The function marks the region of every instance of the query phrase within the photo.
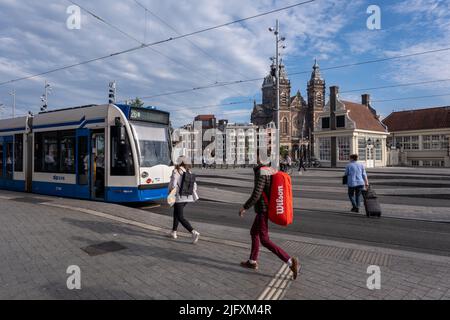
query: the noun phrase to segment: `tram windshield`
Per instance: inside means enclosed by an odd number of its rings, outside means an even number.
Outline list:
[[[139,143],[140,166],[146,168],[158,165],[171,165],[169,142],[168,126],[141,122],[137,123],[135,121],[132,125],[136,134],[136,138]]]

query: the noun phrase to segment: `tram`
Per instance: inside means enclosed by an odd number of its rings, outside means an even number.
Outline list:
[[[92,105],[44,112],[37,115],[4,120],[0,120],[0,189],[28,192],[53,196],[86,199],[116,203],[135,202],[144,202],[162,199],[167,197],[170,176],[173,169],[171,161],[171,143],[169,125],[170,113],[148,108],[137,108],[126,105],[113,105]]]

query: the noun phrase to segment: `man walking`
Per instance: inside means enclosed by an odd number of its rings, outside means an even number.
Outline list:
[[[367,174],[363,164],[357,162],[358,160],[358,155],[350,155],[350,162],[346,168],[345,175],[347,178],[348,192],[349,198],[352,204],[351,212],[359,213],[361,194],[365,186],[367,188],[369,185]]]
[[[301,155],[299,161],[299,167],[298,171],[299,171],[301,175],[302,169],[303,169],[305,173],[307,171],[305,166],[304,157],[305,156]]]
[[[255,177],[255,186],[252,194],[250,198],[239,212],[240,217],[243,217],[247,210],[254,206],[255,208],[256,216],[251,230],[252,244],[250,259],[241,263],[241,267],[257,270],[258,268],[258,260],[260,245],[261,244],[280,258],[284,262],[288,264],[293,274],[293,279],[297,279],[299,268],[299,263],[297,258],[291,258],[287,253],[272,242],[269,237],[268,224],[268,204],[265,202],[263,194],[270,195],[271,177],[276,172],[273,168],[265,167],[258,161],[258,166],[254,169]]]

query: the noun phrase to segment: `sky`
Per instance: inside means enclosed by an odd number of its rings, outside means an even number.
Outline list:
[[[270,59],[275,53],[275,37],[267,28],[274,26],[277,18],[280,22],[281,33],[286,39],[282,57],[291,81],[293,95],[299,90],[306,98],[306,84],[311,74],[314,58],[324,68],[450,47],[450,0],[317,0],[294,8],[180,39],[156,45],[80,66],[0,86],[1,117],[11,117],[12,96],[8,93],[16,89],[16,113],[39,112],[45,80],[51,85],[52,90],[49,96],[49,110],[82,105],[108,103],[108,82],[117,81],[117,100],[121,101],[137,97],[145,97],[144,103],[170,112],[175,127],[190,123],[197,114],[215,114],[217,118],[238,122],[249,122],[254,100],[261,102],[261,80],[169,95],[165,94],[226,82],[262,78],[269,73]],[[67,8],[73,4],[67,0],[0,0],[0,83],[111,54],[123,50],[211,27],[297,3],[302,0],[169,0],[73,1],[82,8],[80,29],[69,29]],[[371,88],[437,80],[450,79],[450,50],[442,52],[332,70],[321,71],[328,87],[339,85],[342,99],[359,102],[363,93],[371,94],[373,105],[383,118],[393,111],[450,105],[450,80],[421,85],[365,90]],[[381,10],[381,30],[370,30],[366,25],[371,14],[366,11],[370,5],[377,5]],[[102,22],[92,16],[88,11],[100,18]]]

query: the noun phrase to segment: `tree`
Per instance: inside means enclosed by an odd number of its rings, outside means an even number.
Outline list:
[[[137,96],[136,99],[132,100],[130,104],[130,106],[140,108],[144,106],[144,104]]]
[[[282,158],[286,157],[289,153],[289,147],[285,146],[281,146],[283,147],[280,147],[280,155]]]

